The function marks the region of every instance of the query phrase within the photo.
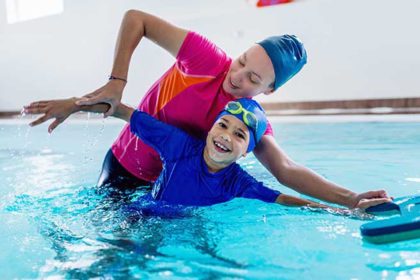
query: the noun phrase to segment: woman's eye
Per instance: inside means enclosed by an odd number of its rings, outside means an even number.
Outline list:
[[[226,128],[227,127],[224,123],[220,122],[219,125],[221,128]]]
[[[255,81],[255,77],[254,79],[252,75],[250,75],[249,78],[250,82],[254,84],[258,84],[259,83],[256,79]]]

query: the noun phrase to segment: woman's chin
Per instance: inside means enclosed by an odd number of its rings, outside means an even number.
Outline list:
[[[232,88],[227,84],[229,83],[225,81],[222,85],[223,90],[227,93],[231,94],[231,92]]]

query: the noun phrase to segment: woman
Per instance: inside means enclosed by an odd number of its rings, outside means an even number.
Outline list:
[[[145,111],[162,121],[180,127],[196,137],[204,138],[218,112],[230,101],[243,97],[253,97],[261,93],[269,95],[296,74],[306,62],[306,50],[296,37],[287,35],[268,38],[260,43],[253,45],[234,61],[210,41],[198,34],[175,26],[159,18],[141,11],[131,10],[124,15],[117,41],[114,62],[109,82],[104,86],[80,99],[55,100],[34,102],[25,108],[26,113],[45,114],[30,125],[37,125],[55,117],[55,120],[49,127],[50,133],[71,114],[81,110],[99,112],[105,112],[105,117],[114,114],[115,106],[120,103],[127,80],[129,66],[132,54],[142,38],[146,37],[168,51],[176,58],[176,63],[149,89],[137,108]],[[304,194],[351,208],[366,207],[388,201],[386,192],[382,190],[357,194],[325,179],[311,170],[292,161],[276,143],[270,124],[254,152],[258,160],[276,177],[279,182]],[[157,153],[134,136],[126,125],[106,155],[98,186],[109,184],[122,188],[151,184],[158,176],[162,167]]]

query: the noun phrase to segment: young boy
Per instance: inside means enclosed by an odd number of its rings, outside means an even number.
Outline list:
[[[326,206],[307,200],[286,195],[264,186],[240,167],[236,161],[253,150],[266,130],[267,122],[264,112],[258,103],[251,99],[243,98],[228,103],[224,110],[219,114],[207,136],[206,141],[199,140],[189,135],[180,129],[160,121],[145,113],[122,104],[118,106],[114,116],[130,123],[131,132],[156,150],[159,154],[163,163],[163,170],[153,186],[152,197],[156,200],[174,205],[195,206],[205,206],[225,202],[237,197],[251,198],[293,206],[308,206],[325,208]]]

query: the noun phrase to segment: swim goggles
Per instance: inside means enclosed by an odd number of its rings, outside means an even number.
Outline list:
[[[245,109],[240,102],[235,101],[232,101],[228,102],[225,108],[226,111],[233,115],[238,115],[242,113],[242,119],[243,121],[247,126],[253,130],[253,134],[255,134],[257,130],[257,125],[258,123],[255,114]]]

